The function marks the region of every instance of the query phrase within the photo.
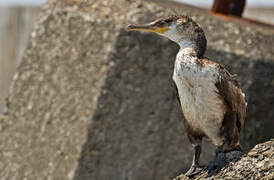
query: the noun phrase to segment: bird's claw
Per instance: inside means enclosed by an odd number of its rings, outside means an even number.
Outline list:
[[[196,175],[200,173],[202,170],[202,168],[198,166],[192,165],[188,171],[186,172],[185,176],[191,177]]]

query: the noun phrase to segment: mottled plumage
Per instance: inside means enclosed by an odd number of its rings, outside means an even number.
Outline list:
[[[192,143],[197,144],[195,141],[199,141],[203,137],[208,138],[216,146],[221,146],[225,138],[232,141],[225,150],[240,149],[239,142],[239,132],[244,123],[245,113],[245,103],[244,96],[234,76],[228,73],[222,66],[207,59],[200,59],[192,55],[190,50],[188,55],[186,51],[183,55],[179,53],[176,59],[173,77],[178,93],[178,97],[185,120],[185,124],[186,130],[191,138]]]
[[[175,42],[181,47],[176,57],[174,68],[173,77],[174,85],[178,99],[180,103],[184,121],[185,129],[189,139],[194,148],[194,154],[192,166],[186,175],[191,176],[196,174],[200,171],[199,166],[199,158],[201,150],[201,143],[203,138],[207,138],[217,147],[217,151],[222,153],[226,151],[237,150],[241,150],[239,139],[239,134],[244,124],[246,113],[246,106],[245,97],[238,85],[235,75],[231,75],[227,70],[220,65],[204,57],[207,41],[204,33],[200,26],[190,18],[186,16],[181,16],[175,15],[164,19],[160,19],[145,25],[130,25],[128,30],[133,30],[150,32],[154,32],[166,37]]]

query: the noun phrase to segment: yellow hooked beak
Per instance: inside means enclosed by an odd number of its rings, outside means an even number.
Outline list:
[[[128,30],[131,31],[137,31],[148,32],[152,32],[160,34],[162,34],[169,30],[170,29],[166,26],[158,27],[151,23],[149,24],[139,25],[135,25],[133,24],[128,26]]]

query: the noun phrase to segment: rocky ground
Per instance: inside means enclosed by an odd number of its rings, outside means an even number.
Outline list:
[[[226,155],[226,160],[230,162],[224,167],[220,169],[217,167],[212,171],[208,171],[208,167],[203,168],[203,170],[200,174],[196,175],[193,179],[256,179],[260,180],[263,179],[267,180],[274,179],[274,138],[269,141],[256,145],[252,150],[245,154],[237,161],[238,153],[234,152],[228,153]],[[175,180],[185,180],[190,179],[182,174],[173,179]]]

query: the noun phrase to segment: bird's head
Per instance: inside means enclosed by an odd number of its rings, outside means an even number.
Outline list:
[[[128,26],[128,30],[130,31],[134,31],[153,32],[166,37],[180,45],[181,47],[189,45],[192,46],[197,49],[197,52],[200,57],[204,54],[206,47],[206,38],[204,33],[202,29],[197,23],[187,16],[179,15],[174,15],[167,18],[165,18],[159,19],[147,24],[139,25],[133,24]]]

